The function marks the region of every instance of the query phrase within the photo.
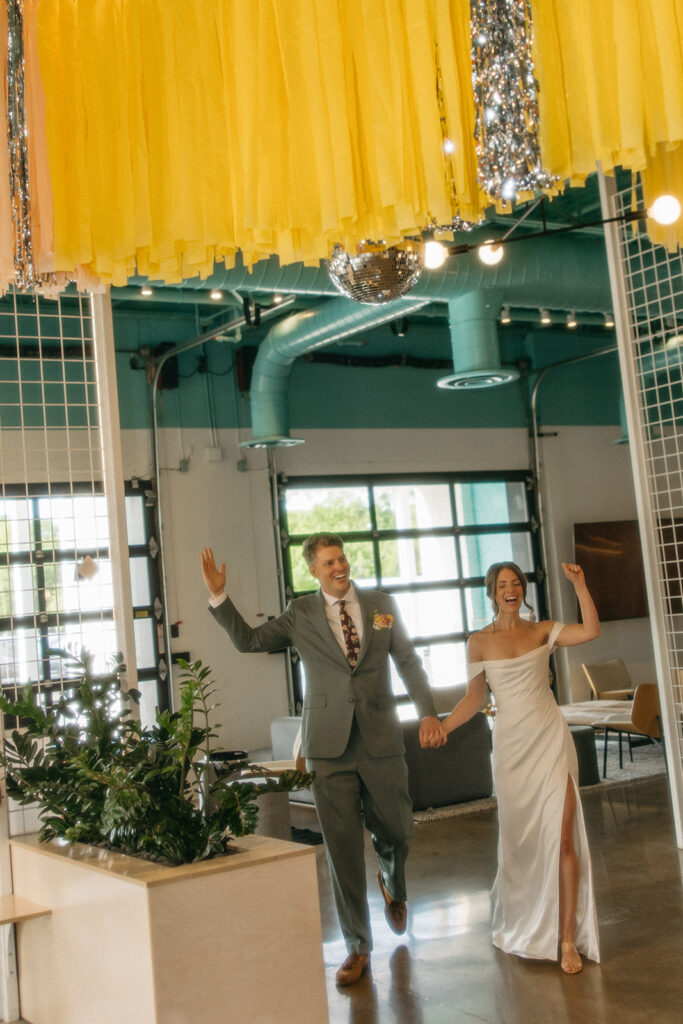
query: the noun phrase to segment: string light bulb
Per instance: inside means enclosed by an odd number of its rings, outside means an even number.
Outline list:
[[[442,244],[431,239],[424,244],[424,255],[423,257],[424,267],[428,269],[436,269],[442,266],[446,259],[447,255],[447,250]]]
[[[681,203],[674,195],[665,194],[656,198],[647,211],[649,217],[662,226],[667,226],[673,224],[680,218],[681,212]]]
[[[479,246],[477,250],[479,258],[483,263],[489,266],[497,265],[503,259],[503,246],[499,244],[492,242],[492,240],[487,240],[484,244]]]

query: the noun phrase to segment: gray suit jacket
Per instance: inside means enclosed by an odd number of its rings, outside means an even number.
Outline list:
[[[347,745],[355,712],[363,741],[370,756],[383,757],[404,753],[403,739],[391,687],[388,658],[392,658],[421,719],[436,713],[426,674],[403,624],[395,601],[383,592],[366,590],[356,587],[356,591],[363,616],[363,639],[356,668],[351,668],[328,623],[321,591],[292,600],[282,615],[255,628],[249,627],[229,598],[212,611],[239,651],[251,653],[280,650],[293,645],[298,651],[306,669],[306,693],[304,699],[302,733],[302,755],[311,758],[332,758],[341,756]],[[378,629],[374,614],[394,616],[391,625]]]

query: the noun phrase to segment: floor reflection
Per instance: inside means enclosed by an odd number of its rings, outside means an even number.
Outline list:
[[[496,868],[496,823],[483,815],[418,825],[408,866],[409,929],[400,939],[386,927],[381,900],[370,881],[369,896],[375,944],[371,975],[349,989],[339,990],[334,983],[335,970],[347,955],[337,925],[326,867],[321,859],[319,877],[331,1024],[570,1024],[585,1020],[595,1024],[646,1024],[680,1024],[683,993],[680,965],[683,952],[681,854],[676,847],[666,779],[658,778],[612,789],[586,792],[582,800],[590,840],[601,937],[602,964],[586,962],[581,975],[564,976],[556,963],[526,960],[501,953],[491,945],[489,889]],[[368,841],[367,860],[369,881],[374,877],[374,854]]]

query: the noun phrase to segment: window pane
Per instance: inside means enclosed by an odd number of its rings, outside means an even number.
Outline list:
[[[525,484],[521,481],[500,481],[496,482],[479,482],[455,484],[456,512],[459,525],[486,525],[510,522],[515,523],[528,521],[527,495]]]
[[[71,649],[80,655],[80,651],[83,647],[93,655],[93,670],[97,673],[103,673],[111,670],[111,656],[117,651],[115,628],[112,620],[95,620],[97,621],[70,624],[66,624],[57,630],[50,631],[48,638],[48,644],[49,648]],[[59,678],[59,659],[56,659],[52,678]]]
[[[132,594],[132,602],[135,607],[151,605],[151,594],[149,570],[149,560],[145,557],[135,557],[130,559],[130,563]]]
[[[456,643],[439,643],[417,646],[416,650],[426,672],[431,686],[435,688],[455,685],[466,682],[467,678],[466,667],[466,646],[464,642]],[[392,661],[391,666],[392,691],[397,695],[405,695],[407,691]]]
[[[15,552],[29,549],[31,545],[30,522],[31,518],[29,501],[20,499],[18,500],[8,500],[0,502],[0,551],[4,553],[8,551]]]
[[[452,579],[457,577],[457,570],[454,541],[451,537],[438,538],[430,537],[419,537],[381,541],[379,545],[382,580],[385,584]]]
[[[40,657],[39,636],[37,631],[33,629],[17,629],[12,632],[7,632],[0,634],[0,678],[3,687],[14,685],[19,686],[25,685],[29,682],[38,682],[42,677],[42,663]]]
[[[61,612],[98,611],[103,608],[113,608],[113,592],[110,560],[99,560],[95,563],[99,570],[89,579],[83,578],[76,571],[76,562],[71,560],[44,564],[45,582],[44,596],[46,609],[49,613]]]
[[[399,704],[397,707],[397,713],[400,721],[414,721],[417,717],[417,712],[413,704],[409,702],[410,703]]]
[[[344,550],[350,565],[352,580],[362,587],[372,587],[378,585],[374,565],[373,547],[371,541],[345,542]]]
[[[137,687],[141,694],[139,707],[140,717],[140,721],[143,728],[150,728],[155,724],[156,712],[158,705],[158,700],[157,681],[154,679],[138,680]]]
[[[486,595],[485,587],[467,588],[465,591],[465,598],[467,613],[467,627],[469,632],[473,632],[481,629],[492,621],[493,617],[493,613],[492,606]]]
[[[301,534],[308,535],[319,532],[331,532],[341,534],[370,528],[368,489],[364,487],[323,488],[287,489],[285,497],[287,522],[287,529],[290,534]]]
[[[311,576],[303,555],[301,544],[290,544],[285,553],[285,559],[288,577],[291,581],[293,590],[300,593],[308,592],[317,589],[317,581]]]
[[[409,633],[413,636],[435,636],[463,631],[462,613],[459,590],[435,590],[415,593],[403,593],[394,595]]]
[[[463,572],[466,577],[484,576],[490,565],[496,562],[507,561],[515,562],[525,572],[533,572],[533,562],[530,536],[526,533],[496,533],[492,534],[466,535],[460,538]]]
[[[127,495],[125,499],[126,518],[128,538],[129,545],[143,545],[147,543],[144,509],[144,499],[142,495]]]
[[[382,485],[373,488],[378,528],[395,530],[412,529],[430,529],[452,525],[452,513],[449,488],[447,484],[432,485]]]
[[[104,496],[90,495],[78,495],[70,497],[41,499],[38,504],[41,530],[42,544],[45,549],[53,548],[59,550],[88,550],[108,547],[109,535],[106,502]]]
[[[154,640],[155,620],[151,618],[134,619],[135,644],[138,666],[138,668],[143,669],[156,667],[156,656]]]
[[[31,565],[14,565],[0,567],[0,614],[4,616],[12,616],[31,615],[35,612],[33,582],[33,571]]]

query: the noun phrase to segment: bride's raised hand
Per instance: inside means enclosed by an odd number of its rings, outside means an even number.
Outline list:
[[[575,589],[585,585],[585,579],[583,571],[580,565],[566,562],[562,562],[562,567],[566,577],[571,581]]]

